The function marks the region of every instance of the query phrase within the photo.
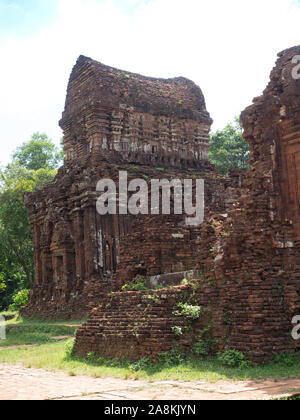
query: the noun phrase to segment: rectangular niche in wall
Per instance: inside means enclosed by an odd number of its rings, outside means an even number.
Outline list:
[[[62,255],[57,255],[53,257],[54,263],[53,262],[54,268],[54,277],[56,282],[60,282],[63,280],[64,266],[64,259]]]

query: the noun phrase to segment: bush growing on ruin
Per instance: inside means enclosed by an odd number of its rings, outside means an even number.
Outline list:
[[[70,359],[73,356],[74,350],[75,341],[74,338],[70,338],[72,339],[67,340],[65,344],[65,357],[66,359]]]
[[[179,302],[177,306],[177,310],[176,310],[172,313],[177,316],[181,316],[192,320],[195,320],[199,318],[201,313],[201,307],[196,305],[197,306],[186,303]]]
[[[158,353],[158,363],[162,365],[169,366],[177,366],[184,362],[186,358],[186,357],[182,352],[179,347],[175,346],[174,345],[169,352],[162,352]]]
[[[132,364],[129,367],[129,369],[136,372],[141,370],[145,370],[149,369],[152,365],[152,362],[150,358],[149,357],[145,357]]]
[[[148,290],[148,288],[146,285],[146,280],[142,277],[135,277],[134,279],[127,284],[126,284],[122,287],[122,291],[141,291]]]
[[[183,334],[182,329],[182,327],[178,326],[173,326],[171,329],[173,333],[176,337],[181,336]]]
[[[251,366],[251,362],[247,360],[246,359],[244,355],[240,352],[236,350],[232,349],[233,350],[227,350],[223,352],[218,353],[217,356],[218,361],[223,365],[227,367],[238,368],[245,369],[250,367]]]
[[[215,347],[215,342],[210,333],[212,327],[213,326],[209,325],[201,331],[198,336],[198,338],[193,347],[193,353],[197,356],[203,358],[204,358],[213,353],[214,345]]]
[[[282,366],[292,366],[295,362],[295,360],[298,355],[299,358],[299,354],[289,354],[285,352],[280,352],[274,356],[274,362]]]

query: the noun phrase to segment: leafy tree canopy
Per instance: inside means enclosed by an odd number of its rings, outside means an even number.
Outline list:
[[[229,123],[223,130],[219,130],[211,135],[210,144],[209,157],[211,161],[216,167],[219,172],[224,174],[228,172],[229,169],[234,168],[249,168],[248,162],[250,158],[250,152],[248,143],[242,138],[242,129],[239,122],[239,118],[237,116],[233,123]]]
[[[53,169],[57,168],[61,163],[63,159],[63,152],[58,149],[51,141],[46,134],[41,134],[38,132],[33,134],[31,140],[18,147],[13,155],[13,162],[17,165],[21,167],[25,168],[29,170],[38,170],[42,168],[49,168]]]
[[[19,147],[13,155],[13,161],[5,167],[0,169],[0,309],[7,308],[12,301],[12,297],[21,290],[32,286],[34,281],[33,274],[33,249],[32,236],[28,219],[27,213],[23,205],[23,196],[25,192],[38,190],[46,183],[52,181],[57,172],[56,168],[62,159],[62,152],[60,152],[47,136],[37,133],[32,136],[30,141]]]

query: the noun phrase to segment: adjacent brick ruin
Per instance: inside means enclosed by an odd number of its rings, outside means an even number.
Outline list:
[[[217,281],[225,283],[224,306],[231,312],[232,322],[229,335],[230,342],[226,345],[248,354],[253,359],[259,361],[281,351],[292,351],[300,344],[291,337],[293,316],[300,314],[300,252],[299,231],[300,135],[300,81],[292,78],[292,71],[295,65],[292,61],[295,56],[300,54],[300,46],[281,52],[275,67],[271,73],[271,79],[262,96],[254,99],[254,103],[242,113],[241,120],[244,130],[244,136],[251,148],[251,169],[247,172],[244,185],[248,190],[233,207],[221,229],[230,232],[230,237],[223,239],[215,260]]]
[[[80,56],[71,76],[64,115],[61,123],[65,137],[66,162],[53,183],[36,193],[27,195],[25,200],[34,234],[36,273],[36,283],[29,306],[23,312],[28,315],[37,314],[47,317],[84,313],[91,307],[89,319],[77,332],[75,352],[84,355],[92,351],[107,357],[129,357],[134,360],[147,355],[156,360],[158,352],[169,351],[175,344],[187,352],[205,330],[214,344],[212,350],[237,349],[255,361],[264,360],[281,351],[294,351],[299,344],[291,338],[293,315],[300,315],[300,221],[299,217],[300,157],[300,81],[292,79],[293,57],[300,54],[300,46],[281,52],[267,88],[241,115],[245,138],[251,147],[251,166],[246,175],[234,170],[226,177],[218,175],[207,159],[209,131],[211,123],[200,88],[183,78],[164,80],[147,78],[107,67]],[[119,169],[128,170],[130,177],[159,178],[201,178],[205,180],[205,221],[200,227],[187,227],[182,216],[98,216],[95,206],[97,181],[105,176],[116,179]],[[201,306],[200,318],[190,322],[174,313],[180,302]],[[121,287],[137,275],[144,276],[151,290],[137,292],[121,291]],[[181,286],[181,281],[191,269],[193,280]],[[173,327],[181,327],[183,334],[175,337]],[[164,290],[153,290],[153,284],[163,284]]]

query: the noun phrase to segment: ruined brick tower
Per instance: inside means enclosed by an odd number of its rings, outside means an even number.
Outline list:
[[[159,216],[99,215],[96,210],[96,183],[103,178],[109,178],[117,181],[119,170],[128,171],[128,178],[142,178],[148,180],[155,178],[205,178],[206,198],[205,221],[214,213],[225,213],[227,205],[235,195],[235,187],[239,185],[239,176],[223,177],[218,175],[208,161],[209,133],[212,121],[206,109],[203,95],[199,87],[185,78],[165,79],[150,78],[111,68],[81,55],[73,69],[69,83],[65,108],[60,124],[64,133],[65,162],[54,181],[38,192],[25,194],[25,202],[33,232],[35,264],[35,284],[28,307],[22,312],[26,315],[37,315],[49,317],[67,316],[71,317],[80,316],[99,304],[107,292],[120,290],[123,285],[137,275],[145,276],[150,281],[153,276],[165,276],[161,281],[177,285],[186,275],[186,271],[201,269],[209,253],[210,241],[213,237],[213,229],[192,228],[185,225],[185,215]]]
[[[137,164],[163,165],[179,167],[197,167],[208,161],[209,133],[212,121],[206,109],[202,92],[193,82],[181,77],[167,80],[150,78],[118,70],[81,56],[78,60],[70,78],[65,109],[60,124],[64,132],[64,147],[67,163],[74,161],[84,164],[90,156],[113,163],[122,161]]]

